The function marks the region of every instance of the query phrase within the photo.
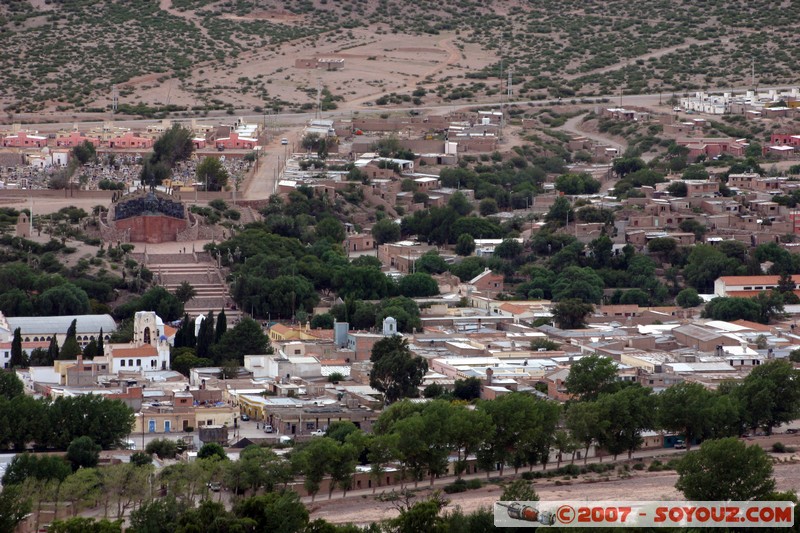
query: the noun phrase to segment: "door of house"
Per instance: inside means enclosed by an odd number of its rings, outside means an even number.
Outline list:
[[[165,433],[170,433],[171,429],[171,421],[165,421],[164,424],[164,429]]]
[[[156,429],[156,421],[154,420],[149,420],[148,427],[149,425],[148,431],[151,433],[155,433]]]

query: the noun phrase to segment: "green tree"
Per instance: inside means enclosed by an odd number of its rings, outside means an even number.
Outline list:
[[[151,455],[155,454],[161,459],[174,459],[178,451],[178,446],[176,441],[165,438],[155,439],[148,442],[145,448],[145,452]]]
[[[15,328],[13,336],[9,364],[10,368],[26,368],[28,364],[27,358],[22,349],[22,345],[21,328]]]
[[[331,216],[327,216],[319,221],[314,228],[318,239],[327,239],[333,243],[340,243],[344,241],[345,237],[345,229],[343,224],[339,221]]]
[[[696,290],[692,288],[687,288],[680,291],[676,297],[676,303],[683,308],[690,308],[698,306],[703,302],[702,298],[698,294]]]
[[[597,193],[600,189],[601,183],[593,178],[589,173],[573,174],[564,174],[556,178],[555,183],[555,189],[568,195],[580,195]]]
[[[577,402],[569,404],[566,414],[566,425],[572,436],[576,441],[584,446],[584,465],[587,462],[589,450],[592,444],[601,438],[608,421],[602,419],[599,407],[596,402]]]
[[[677,197],[686,197],[688,194],[688,189],[687,184],[683,181],[674,181],[666,188],[670,195]]]
[[[222,309],[217,317],[217,320],[215,329],[214,342],[219,343],[224,335],[227,331],[227,318],[224,309]]]
[[[199,449],[197,457],[198,459],[217,458],[221,460],[227,460],[227,455],[223,447],[216,443],[206,443]]]
[[[742,406],[746,424],[753,429],[762,428],[769,434],[773,428],[796,419],[800,413],[800,374],[789,361],[774,360],[754,368],[751,372],[742,382],[740,387],[735,390],[735,394]]]
[[[0,399],[10,400],[23,394],[24,388],[22,381],[21,382],[13,372],[0,372]]]
[[[170,176],[172,170],[177,162],[189,159],[194,149],[192,131],[176,124],[154,142],[152,154],[145,159],[140,177],[142,182],[153,186],[160,185],[162,181]]]
[[[775,489],[775,482],[772,476],[773,472],[772,461],[759,445],[748,446],[737,438],[727,438],[716,440],[710,440],[703,443],[699,450],[688,454],[679,463],[677,469],[679,476],[676,486],[684,495],[687,500],[702,501],[734,501],[767,500]]]
[[[304,447],[291,457],[292,465],[295,472],[303,473],[304,479],[304,487],[308,493],[312,496],[312,502],[317,492],[319,491],[320,485],[326,474],[330,472],[330,467],[334,462],[338,453],[336,441],[327,437],[313,439]]]
[[[570,371],[565,383],[566,390],[571,394],[576,396],[582,401],[594,401],[602,392],[614,392],[618,387],[617,376],[618,369],[615,362],[608,357],[596,355],[588,355],[580,358],[570,366]]]
[[[457,399],[468,401],[480,398],[481,392],[481,383],[479,379],[474,377],[463,379],[457,379],[455,382],[453,392],[453,396]]]
[[[504,239],[500,244],[496,246],[493,255],[502,259],[513,260],[519,257],[524,251],[523,245],[516,239]]]
[[[189,301],[193,299],[197,294],[196,289],[187,281],[182,281],[179,286],[175,288],[174,296],[184,305]]]
[[[462,217],[469,215],[473,209],[472,205],[464,194],[460,192],[455,192],[448,201],[447,207]]]
[[[503,491],[499,501],[539,501],[540,498],[536,492],[532,482],[524,479],[517,479],[503,486]]]
[[[59,316],[89,314],[91,307],[87,293],[72,283],[66,282],[45,290],[40,296],[38,300],[38,312],[43,316],[54,315]]]
[[[122,520],[110,521],[106,519],[97,520],[93,518],[77,517],[73,517],[65,520],[56,520],[48,527],[48,533],[122,533]]]
[[[64,450],[73,440],[82,436],[91,435],[94,441],[104,449],[118,447],[123,439],[131,432],[134,420],[133,411],[119,400],[110,400],[97,395],[88,394],[72,397],[59,397],[46,405],[45,413],[41,415],[51,430],[43,441],[36,443]]]
[[[707,231],[707,227],[698,221],[694,219],[687,219],[680,222],[679,227],[682,231],[689,233],[694,233],[697,240],[701,240]]]
[[[488,216],[494,214],[496,214],[499,210],[497,202],[494,198],[484,198],[479,205],[479,211],[482,216]]]
[[[209,311],[208,315],[205,316],[198,331],[196,349],[197,356],[201,358],[206,358],[210,356],[212,348],[214,344],[214,335],[215,321],[213,311]]]
[[[63,456],[44,456],[27,453],[16,454],[7,467],[2,477],[2,484],[6,487],[14,485],[21,485],[28,479],[33,479],[47,481],[54,480],[60,482],[67,478],[72,472],[70,465]]]
[[[691,448],[692,442],[703,436],[709,426],[709,411],[712,407],[714,400],[711,393],[702,385],[698,383],[684,382],[668,388],[658,396],[657,417],[659,426],[668,431],[672,431],[685,438],[687,449]]]
[[[11,532],[16,530],[18,524],[29,514],[32,509],[31,501],[23,495],[22,487],[14,486],[4,486],[2,491],[0,491],[0,531],[6,531]]]
[[[225,332],[219,342],[213,349],[215,360],[219,360],[223,357],[234,359],[243,365],[244,355],[259,355],[272,353],[272,349],[268,337],[262,330],[260,325],[253,319],[246,317],[238,322],[233,328]]]
[[[572,207],[568,199],[563,196],[558,196],[550,208],[545,216],[545,221],[559,227],[567,225],[570,220],[574,221],[575,217]]]
[[[648,241],[647,245],[648,251],[652,254],[658,254],[664,258],[670,258],[672,254],[674,254],[677,249],[677,242],[675,239],[667,237],[660,237]]]
[[[761,321],[761,308],[759,304],[756,300],[751,298],[729,297],[716,297],[707,303],[702,312],[702,317],[718,320],[732,321],[741,319],[756,322]]]
[[[475,242],[473,237],[470,234],[464,233],[459,235],[456,243],[455,250],[456,254],[463,256],[470,256],[474,252],[475,248]]]
[[[76,338],[76,324],[77,320],[73,320],[68,329],[64,343],[60,350],[60,359],[65,360],[69,360],[74,358],[82,352]]]
[[[593,305],[588,303],[584,303],[583,300],[575,298],[569,298],[558,302],[552,306],[551,311],[554,320],[558,327],[564,329],[579,329],[585,326],[585,319],[594,309]]]
[[[241,518],[252,520],[256,531],[261,531],[273,533],[293,533],[305,531],[309,520],[309,513],[297,494],[291,491],[284,491],[280,492],[274,492],[245,499],[234,506],[234,513]]]
[[[641,158],[618,158],[613,161],[612,165],[612,169],[620,178],[624,178],[629,174],[646,168],[646,164]]]
[[[376,222],[371,228],[370,232],[375,240],[376,244],[380,245],[385,243],[398,241],[401,237],[401,226],[394,221],[388,218],[384,218]]]
[[[399,516],[388,521],[393,532],[400,533],[417,533],[421,532],[438,533],[445,533],[447,529],[443,518],[439,516],[439,513],[444,506],[445,502],[435,497],[424,501],[416,503],[406,508],[401,508]]]
[[[478,403],[478,409],[488,414],[495,429],[494,434],[478,452],[478,461],[485,468],[497,463],[501,464],[499,473],[502,477],[505,466],[510,463],[517,469],[526,464],[534,464],[538,461],[546,462],[550,452],[550,444],[559,416],[559,409],[556,403],[536,399],[531,395],[523,393],[510,393],[491,401],[482,401]],[[519,416],[522,412],[526,416]]]
[[[651,390],[638,385],[623,388],[612,394],[601,394],[597,403],[602,419],[607,420],[607,425],[600,439],[601,445],[616,457],[620,453],[627,451],[629,460],[632,455],[641,445],[643,441],[641,435],[643,431],[654,428],[655,424],[654,412],[655,404],[654,398],[650,395]]]
[[[85,141],[80,144],[75,146],[71,151],[71,155],[77,160],[80,165],[84,165],[96,159],[96,150],[93,144],[89,141]]]
[[[178,349],[171,362],[171,369],[180,373],[189,378],[191,368],[198,368],[214,366],[214,361],[208,358],[199,358],[194,355],[194,349]]]
[[[398,286],[400,294],[410,298],[434,296],[439,294],[438,284],[429,274],[421,272],[415,272],[417,273],[409,274],[400,279]]]
[[[683,271],[683,274],[687,284],[692,286],[699,292],[706,293],[713,292],[715,280],[721,276],[729,276],[746,273],[739,268],[743,267],[742,262],[729,257],[714,247],[706,244],[698,244],[692,248]]]
[[[56,334],[54,333],[51,338],[51,340],[47,352],[47,358],[50,362],[50,365],[52,365],[52,362],[59,359],[60,351],[57,342]]]
[[[314,315],[311,320],[311,324],[310,324],[313,329],[332,329],[334,324],[334,318],[332,314],[328,313],[324,313],[319,315]]]
[[[449,265],[445,261],[435,250],[424,254],[417,260],[415,261],[414,266],[417,272],[422,272],[433,275],[445,272],[449,269]]]
[[[602,278],[592,269],[588,267],[583,268],[571,266],[559,274],[553,286],[552,291],[553,299],[557,301],[569,299],[579,299],[585,302],[599,303],[601,301],[604,284]]]
[[[73,465],[73,470],[77,470],[81,468],[92,468],[96,467],[99,460],[99,453],[101,449],[89,436],[83,436],[73,440],[67,449],[67,460]]]
[[[420,384],[428,367],[426,359],[411,355],[407,339],[398,335],[394,335],[380,340],[373,347],[370,359],[373,365],[370,375],[370,385],[384,394],[386,403],[390,404],[404,397],[415,397],[419,394],[417,388]]]
[[[492,418],[484,411],[468,409],[457,405],[447,419],[446,434],[452,447],[457,453],[457,461],[455,465],[456,474],[460,476],[467,467],[467,458],[486,445],[489,440],[495,433]]]
[[[179,517],[183,514],[185,507],[177,502],[174,495],[169,494],[165,497],[145,502],[138,508],[132,511],[130,517],[130,528],[127,530],[133,533],[168,533],[176,531]]]

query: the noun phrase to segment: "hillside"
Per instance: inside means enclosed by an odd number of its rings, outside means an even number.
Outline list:
[[[118,86],[120,113],[152,116],[166,111],[181,112],[227,109],[290,111],[313,107],[318,83],[328,89],[331,101],[429,103],[499,96],[506,91],[499,79],[501,66],[514,68],[514,96],[522,98],[568,97],[595,94],[685,91],[704,87],[751,86],[751,66],[755,68],[756,85],[795,83],[800,53],[793,30],[800,21],[800,13],[787,2],[691,2],[542,0],[537,2],[448,0],[407,3],[399,0],[340,2],[329,0],[244,1],[182,0],[92,1],[86,0],[2,0],[0,7],[0,36],[6,51],[0,59],[0,82],[5,90],[0,103],[8,114],[30,112],[108,112],[114,85]],[[344,73],[295,70],[294,58],[336,54],[348,60]]]

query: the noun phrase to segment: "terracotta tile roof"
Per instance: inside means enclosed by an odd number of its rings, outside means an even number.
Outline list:
[[[726,291],[726,296],[731,297],[752,298],[757,296],[761,292],[765,292],[762,290],[750,290],[748,291]],[[800,296],[800,289],[793,291],[796,295]]]
[[[773,285],[777,284],[780,276],[776,275],[756,275],[752,276],[724,276],[720,278],[726,285]],[[795,283],[800,283],[800,275],[793,275],[792,278]]]
[[[509,303],[507,302],[500,305],[499,307],[501,310],[516,314],[522,314],[529,311],[529,308],[525,306]]]
[[[152,345],[147,344],[138,347],[124,348],[113,348],[113,357],[125,358],[136,357],[153,357],[158,355],[158,350]]]
[[[178,329],[168,325],[164,325],[164,333],[167,338],[174,336],[177,333]]]
[[[758,323],[740,319],[740,320],[733,321],[730,323],[745,327],[755,331],[769,332],[773,329],[770,326]]]
[[[27,342],[23,341],[22,346],[23,350],[40,348],[45,349],[49,348],[50,341],[39,341],[35,342],[33,341]],[[12,342],[2,342],[0,345],[0,349],[10,349],[12,346]]]
[[[279,323],[278,323],[276,324],[275,324],[270,327],[270,331],[274,331],[279,334],[283,334],[288,332],[292,330],[292,328]]]

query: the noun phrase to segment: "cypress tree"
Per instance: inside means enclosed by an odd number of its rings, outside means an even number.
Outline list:
[[[99,336],[97,342],[97,356],[104,356],[104,333],[102,328],[101,327],[99,334]]]
[[[55,332],[51,338],[50,344],[47,351],[47,357],[49,362],[48,365],[52,365],[54,361],[59,358],[59,349]]]
[[[227,330],[227,320],[224,309],[220,313],[217,318],[215,334],[215,344],[220,342],[220,340]]]
[[[196,349],[197,357],[206,358],[210,356],[211,348],[214,343],[214,332],[215,324],[213,311],[209,311],[208,315],[202,322],[196,344]]]
[[[21,328],[15,328],[11,348],[10,360],[9,363],[12,368],[23,368],[27,366],[27,363],[25,355],[22,349],[22,345]]]
[[[60,350],[59,359],[68,360],[74,358],[82,352],[76,338],[76,320],[73,320],[68,329],[65,341]]]

